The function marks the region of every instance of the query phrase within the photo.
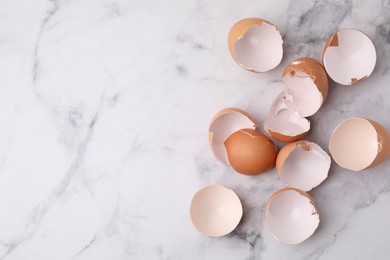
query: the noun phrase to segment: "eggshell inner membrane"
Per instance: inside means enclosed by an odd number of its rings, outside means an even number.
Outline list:
[[[310,142],[303,141],[298,143],[285,159],[282,166],[279,176],[282,182],[291,187],[297,188],[306,191],[308,191],[322,183],[327,178],[331,162],[331,160],[327,153],[318,145]]]
[[[310,116],[317,112],[321,106],[323,102],[323,98],[321,93],[310,76],[304,72],[299,71],[293,74],[287,74],[283,79],[284,82],[288,89],[289,94],[293,97],[292,109],[297,112],[301,117],[305,117]]]
[[[292,96],[285,92],[281,92],[275,99],[271,107],[264,125],[266,131],[270,130],[287,136],[294,136],[299,135],[306,132],[310,130],[310,122],[305,118],[301,117],[298,113],[293,111],[292,109],[294,105],[292,101]]]
[[[230,112],[220,116],[214,120],[210,126],[209,131],[213,133],[213,137],[211,143],[211,148],[217,159],[221,161],[226,165],[230,165],[230,164],[224,143],[227,138],[235,132],[241,129],[248,128],[255,129],[255,123],[246,116],[241,113],[237,112]]]
[[[317,228],[319,224],[319,216],[315,207],[309,198],[294,190],[287,190],[274,197],[270,202],[266,210],[265,223],[272,234],[276,239],[285,244],[294,245],[302,242],[311,236]]]
[[[368,36],[358,30],[348,29],[337,32],[333,37],[338,37],[329,46],[326,45],[323,56],[324,67],[329,75],[334,81],[344,85],[350,85],[361,79],[369,76],[374,69],[376,61],[376,51],[372,42]]]
[[[219,185],[214,185],[203,188],[194,195],[190,208],[191,219],[195,227],[202,233],[208,236],[216,237],[225,235],[233,231],[240,222],[243,212],[241,203],[237,195],[231,190]]]
[[[361,118],[352,118],[341,123],[334,131],[330,139],[329,146],[330,153],[337,164],[344,168],[355,171],[359,171],[364,169],[371,165],[371,164],[375,159],[378,153],[378,138],[376,130],[368,120]]]
[[[237,62],[242,66],[247,69],[259,72],[263,72],[268,71],[276,67],[281,61],[283,54],[283,50],[282,46],[283,42],[281,35],[275,26],[265,22],[264,22],[259,25],[254,25],[247,30],[242,38],[237,39],[234,48]]]

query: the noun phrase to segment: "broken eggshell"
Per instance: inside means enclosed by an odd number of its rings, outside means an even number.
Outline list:
[[[294,245],[301,243],[312,235],[318,227],[320,220],[316,205],[312,197],[304,191],[294,188],[284,188],[271,195],[265,207],[265,224],[275,239],[285,244]]]
[[[318,145],[314,143],[306,141],[299,141],[285,145],[279,152],[276,163],[276,169],[280,180],[288,186],[300,189],[304,191],[309,191],[323,182],[327,178],[331,162],[329,155]]]
[[[292,142],[300,139],[304,137],[310,129],[310,122],[305,118],[300,116],[297,112],[293,110],[292,105],[293,99],[291,95],[284,91],[274,99],[274,100],[268,113],[267,118],[264,123],[264,127],[265,131],[269,133],[272,137],[280,141],[285,142]]]
[[[329,76],[336,82],[343,85],[351,85],[362,79],[369,77],[373,71],[376,63],[376,52],[374,44],[368,36],[359,30],[351,29],[345,29],[347,30],[342,30],[332,35],[327,41],[324,47],[322,58],[324,66]]]
[[[212,120],[209,130],[209,140],[210,146],[216,158],[227,165],[231,165],[238,173],[250,175],[262,173],[275,165],[277,153],[277,149],[274,143],[267,137],[258,131],[255,120],[247,113],[239,109],[233,108],[228,108],[222,110],[216,114]]]
[[[280,64],[283,54],[283,40],[276,26],[265,20],[257,18],[247,18],[239,21],[233,25],[229,33],[228,40],[228,44],[230,52],[234,60],[241,66],[249,71],[258,72],[265,72],[274,68]]]
[[[372,120],[363,118],[350,118],[338,125],[331,136],[329,143],[329,149],[333,159],[340,166],[346,169],[355,171],[359,171],[377,166],[390,156],[390,136],[388,131],[378,123]]]
[[[225,108],[220,111],[215,115],[211,121],[209,129],[209,141],[210,147],[214,154],[216,158],[225,164],[230,165],[228,157],[225,146],[225,140],[231,135],[237,131],[246,128],[251,129],[255,129],[257,125],[256,121],[249,114],[242,110],[235,108]]]
[[[291,62],[287,67],[282,74],[282,78],[288,90],[288,93],[293,97],[294,109],[301,117],[307,117],[316,113],[326,100],[328,92],[328,79],[325,70],[319,62],[311,58],[303,57]]]
[[[205,235],[215,237],[223,236],[233,231],[237,226],[242,218],[243,212],[242,205],[237,195],[231,190],[219,185],[211,185],[199,190],[193,197],[190,208],[190,213],[192,222],[196,229]]]
[[[305,118],[312,115],[317,112],[324,103],[327,97],[328,89],[328,81],[326,73],[321,64],[313,59],[305,57],[292,61],[286,68],[282,74],[283,79],[288,91],[283,91],[274,99],[266,119],[264,127],[269,134],[276,139],[283,142],[292,142],[301,139],[310,129],[310,122]]]

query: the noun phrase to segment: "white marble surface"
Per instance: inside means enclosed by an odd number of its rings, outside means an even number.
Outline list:
[[[207,136],[208,124],[214,113],[225,107],[238,107],[246,110],[262,123],[272,100],[284,87],[280,79],[281,70],[294,58],[308,56],[319,59],[326,38],[338,29],[354,27],[365,32],[373,39],[378,55],[377,67],[370,78],[350,87],[331,83],[328,102],[311,120],[313,128],[307,139],[318,143],[327,150],[327,142],[334,127],[346,118],[359,116],[374,119],[390,129],[390,1],[250,1],[68,0],[0,0],[0,260],[45,259],[273,259],[390,259],[389,233],[390,229],[390,160],[372,170],[356,173],[341,169],[333,163],[329,177],[322,185],[311,192],[319,207],[321,222],[316,234],[299,246],[285,246],[274,240],[264,226],[262,213],[264,204],[269,195],[282,186],[273,170],[260,176],[250,177],[239,175],[215,160],[208,147]],[[231,25],[243,17],[262,17],[277,24],[284,38],[284,57],[280,66],[267,74],[255,74],[241,69],[231,58],[227,48],[227,35]],[[235,189],[242,200],[245,216],[235,232],[225,237],[211,238],[202,236],[192,227],[188,210],[192,195],[203,186],[216,183]]]

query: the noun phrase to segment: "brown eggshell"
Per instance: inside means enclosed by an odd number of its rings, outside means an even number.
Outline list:
[[[378,153],[375,159],[369,167],[366,168],[371,168],[376,166],[380,164],[387,159],[390,155],[390,135],[388,131],[381,125],[375,121],[373,120],[367,119],[373,126],[376,130],[377,131],[378,145]]]
[[[275,132],[271,131],[273,130],[268,129],[268,133],[274,138],[279,141],[287,143],[294,142],[303,138],[308,132],[308,131],[303,133],[299,135],[293,136],[288,136]]]
[[[282,73],[282,79],[289,74],[294,74],[299,71],[305,72],[314,82],[318,89],[321,93],[323,97],[323,104],[327,98],[328,90],[328,78],[325,70],[321,64],[317,61],[311,58],[306,57],[302,57],[290,63]]]
[[[235,23],[230,30],[228,38],[228,44],[229,50],[234,60],[242,67],[247,70],[254,72],[265,72],[275,68],[275,67],[279,65],[283,56],[283,40],[276,26],[266,20],[258,18],[245,18]]]
[[[211,121],[209,128],[209,132],[208,137],[210,147],[212,151],[216,158],[225,164],[230,166],[224,144],[225,140],[232,134],[238,130],[245,128],[251,128],[255,129],[257,126],[255,119],[243,110],[236,108],[225,108],[220,111],[215,115]]]
[[[327,178],[331,163],[331,157],[317,144],[303,140],[288,144],[281,149],[276,160],[276,167],[279,179],[285,184],[290,187],[294,187],[307,192],[319,185]]]
[[[282,243],[289,245],[295,245],[300,243],[309,238],[314,233],[318,226],[320,221],[317,207],[312,197],[307,193],[301,190],[294,188],[285,188],[275,192],[269,199],[266,204],[264,211],[264,221],[265,225],[275,239]]]
[[[276,169],[279,176],[280,174],[280,172],[283,164],[285,160],[290,153],[292,151],[296,148],[297,144],[297,142],[293,142],[286,145],[279,151],[276,162]]]
[[[236,59],[235,50],[234,52],[234,47],[236,40],[243,37],[247,30],[251,27],[255,25],[259,25],[264,22],[268,23],[272,25],[271,23],[265,20],[258,18],[247,18],[240,20],[233,25],[229,33],[228,40],[228,44],[229,50],[233,58]]]
[[[322,56],[322,62],[324,65],[324,55],[327,49],[331,46],[338,46],[338,37],[336,32],[335,34],[334,34],[327,40],[323,49]]]
[[[277,149],[274,143],[266,136],[256,130],[250,129],[242,129],[231,135],[225,142],[225,144],[229,160],[233,168],[238,172],[242,174],[251,175],[259,174],[266,171],[275,165],[277,154]]]
[[[363,79],[369,77],[373,71],[375,67],[377,56],[374,44],[368,35],[356,29],[344,29],[333,34],[326,42],[322,54],[322,62],[328,75],[336,82],[343,85],[352,85]]]
[[[294,100],[293,96],[285,91],[282,91],[279,95],[275,97],[268,112],[266,120],[264,122],[264,130],[268,133],[274,138],[280,141],[285,142],[293,142],[300,139],[306,135],[310,130],[310,122],[306,118],[299,115],[294,109]],[[297,129],[293,129],[297,126],[300,127]]]
[[[304,196],[309,199],[312,204],[313,204],[316,209],[317,207],[315,203],[313,198],[307,193],[299,189],[294,188],[290,187],[286,187],[286,188],[281,189],[273,193],[268,200],[265,207],[264,213],[266,214],[270,204],[271,203],[273,199],[282,193],[286,191],[292,190],[297,192],[303,196]]]

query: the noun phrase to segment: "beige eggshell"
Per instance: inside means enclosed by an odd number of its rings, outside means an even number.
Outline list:
[[[233,231],[239,223],[242,217],[243,211],[241,202],[237,195],[231,190],[219,185],[211,185],[213,186],[208,186],[198,191],[193,197],[190,208],[190,213],[192,222],[196,229],[205,235],[215,237],[223,236]]]
[[[225,142],[225,144],[231,166],[239,173],[249,175],[253,175],[262,173],[274,167],[278,151],[276,146],[268,137],[256,130],[250,129],[241,129],[231,135]]]
[[[320,220],[316,205],[312,197],[304,191],[294,188],[285,188],[274,192],[266,203],[264,214],[265,214],[264,221],[268,229],[275,239],[285,244],[294,245],[301,243],[312,235],[318,227]]]
[[[257,18],[247,18],[239,21],[233,25],[229,33],[228,40],[228,44],[229,50],[234,60],[241,66],[249,71],[258,72],[266,72],[276,67],[281,61],[283,54],[283,40],[276,26],[265,20]]]
[[[355,171],[359,171],[377,166],[390,156],[390,136],[387,130],[378,123],[372,120],[363,118],[351,118],[344,121],[336,127],[329,141],[329,149],[333,159],[340,166],[347,169]]]
[[[279,178],[282,182],[290,187],[298,188],[304,191],[309,191],[323,182],[327,178],[330,167],[331,161],[329,156],[321,147],[314,143],[306,141],[300,141],[288,144],[281,149],[276,162],[276,167]]]
[[[235,132],[244,128],[255,129],[257,126],[256,120],[243,110],[236,108],[225,108],[220,111],[215,115],[211,121],[209,129],[209,135],[208,135],[210,147],[214,154],[216,158],[225,164],[230,165],[227,154],[225,146],[225,140],[231,135]]]
[[[290,95],[292,95],[294,104],[294,110],[298,112],[303,117],[311,116],[321,107],[327,98],[328,88],[328,79],[325,70],[319,62],[311,58],[305,57],[292,61],[286,68],[282,74],[282,77]]]
[[[343,85],[351,85],[362,79],[369,77],[375,68],[376,60],[376,52],[375,47],[370,38],[361,31],[353,29],[345,29],[333,34],[327,41],[324,47],[322,57],[322,61],[328,74],[334,81]]]

